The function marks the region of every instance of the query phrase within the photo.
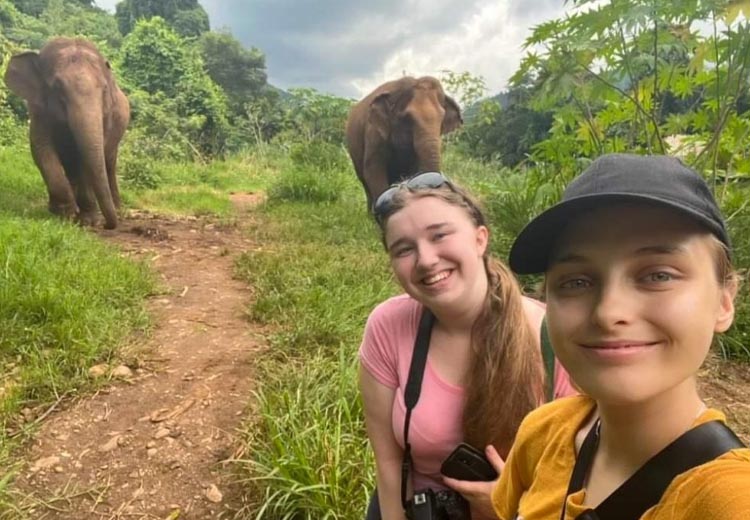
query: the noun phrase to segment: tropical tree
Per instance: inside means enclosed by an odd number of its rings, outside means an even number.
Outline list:
[[[223,32],[206,32],[199,38],[199,47],[207,72],[214,82],[221,86],[229,100],[231,111],[236,114],[243,113],[245,105],[262,96],[267,80],[265,60],[264,54],[257,48],[246,49],[236,38],[229,33]]]
[[[135,27],[137,22],[142,19],[149,19],[156,16],[163,18],[166,22],[182,36],[191,37],[196,37],[210,29],[209,16],[197,0],[123,0],[117,4],[115,16],[121,33],[127,36]]]
[[[185,130],[191,141],[202,153],[215,154],[222,151],[224,138],[228,129],[226,99],[220,87],[214,83],[207,73],[198,50],[191,46],[159,17],[137,22],[135,29],[123,40],[118,68],[123,72],[125,86],[129,90],[141,90],[153,96],[159,94],[172,101],[179,116],[185,118]],[[134,120],[138,118],[138,107],[134,106]]]
[[[529,50],[514,78],[517,83],[530,78],[534,86],[533,108],[554,113],[550,138],[535,148],[537,159],[572,166],[577,157],[587,157],[610,151],[666,152],[671,150],[666,137],[671,134],[689,134],[688,140],[698,144],[687,159],[699,168],[708,168],[716,176],[722,171],[741,170],[750,174],[750,162],[742,164],[750,154],[750,124],[745,101],[750,80],[750,2],[733,0],[571,0],[573,10],[564,18],[543,23],[536,27],[525,43]]]

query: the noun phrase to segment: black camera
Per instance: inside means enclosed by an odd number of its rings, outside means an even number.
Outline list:
[[[428,488],[416,492],[407,510],[407,517],[411,520],[449,520],[449,516],[443,505],[438,500],[434,491]]]

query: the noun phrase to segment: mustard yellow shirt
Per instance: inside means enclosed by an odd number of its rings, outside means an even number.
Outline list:
[[[590,416],[596,403],[590,398],[583,395],[556,400],[533,411],[522,422],[501,477],[492,494],[493,507],[500,520],[559,520],[565,495],[576,456],[574,443],[576,434]],[[750,519],[750,449],[733,450],[714,460],[678,475],[667,488],[659,503],[642,514],[641,520],[735,520]],[[585,489],[568,497],[565,520],[572,520],[586,509],[583,505]],[[709,408],[695,420],[695,425],[714,420],[726,421],[723,413]]]

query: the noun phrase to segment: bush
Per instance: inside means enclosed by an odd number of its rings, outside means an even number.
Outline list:
[[[304,142],[295,142],[291,145],[289,155],[292,163],[291,167],[285,170],[271,186],[269,190],[269,201],[275,201],[283,200],[290,201],[327,202],[337,201],[349,184],[348,159],[341,145],[319,140],[313,140]]]
[[[346,184],[344,177],[341,173],[334,171],[326,171],[308,167],[294,166],[282,172],[276,181],[271,186],[268,193],[269,202],[280,201],[332,202],[338,200]]]

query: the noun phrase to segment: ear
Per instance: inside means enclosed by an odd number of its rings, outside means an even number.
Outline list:
[[[477,245],[479,256],[483,256],[486,252],[488,246],[489,236],[489,230],[485,225],[481,225],[476,228],[476,233]]]
[[[35,52],[25,52],[12,57],[9,63],[5,76],[5,81],[7,85],[12,92],[28,101],[31,104],[43,104],[44,94],[44,84],[39,67],[39,55]]]
[[[735,313],[734,301],[738,290],[738,283],[736,279],[732,279],[725,284],[720,290],[720,296],[719,307],[716,319],[715,332],[725,332],[732,325]]]
[[[441,134],[447,134],[458,128],[463,122],[458,104],[450,97],[446,95],[444,99],[443,107],[445,111],[445,115],[443,119],[441,130]]]
[[[387,139],[390,132],[390,124],[391,102],[389,93],[385,92],[380,94],[374,98],[370,104],[368,118],[368,124],[372,127],[376,129],[378,133],[383,139]]]

